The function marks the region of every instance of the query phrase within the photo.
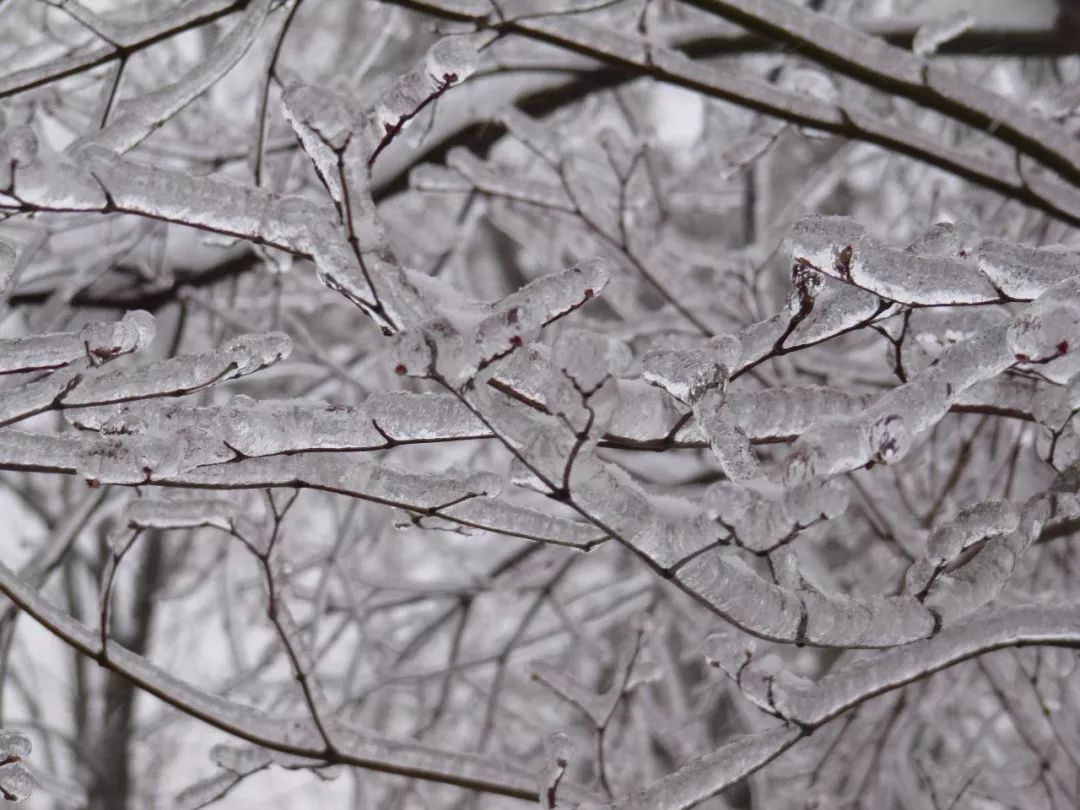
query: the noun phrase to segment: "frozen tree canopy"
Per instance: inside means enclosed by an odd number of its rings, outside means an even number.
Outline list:
[[[247,806],[587,810],[1080,807],[1078,543],[1080,500],[1080,14],[1072,0],[1040,0],[1022,21],[1002,3],[951,0],[0,0],[0,516],[0,804],[102,810]]]

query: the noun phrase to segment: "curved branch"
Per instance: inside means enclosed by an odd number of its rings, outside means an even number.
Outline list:
[[[334,728],[335,750],[327,751],[317,731],[309,723],[289,722],[199,689],[112,641],[103,649],[98,635],[46,601],[39,593],[0,562],[0,591],[53,635],[102,666],[182,712],[241,739],[283,753],[325,762],[352,766],[536,802],[537,794],[534,775],[525,769],[497,762],[492,758],[462,754],[404,741],[396,741],[348,728]],[[580,799],[588,798],[586,791],[566,785],[567,793]]]

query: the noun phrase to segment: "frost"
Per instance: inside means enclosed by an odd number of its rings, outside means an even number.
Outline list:
[[[561,155],[561,149],[549,130],[536,120],[515,107],[511,107],[501,113],[499,119],[512,135],[551,163],[557,163]]]
[[[292,348],[291,338],[283,333],[272,333],[259,335],[241,335],[229,343],[224,351],[233,365],[238,375],[246,375],[266,367],[288,357]]]
[[[368,135],[370,151],[368,166],[372,164],[379,154],[423,109],[453,86],[465,80],[476,69],[478,54],[474,37],[470,35],[452,35],[440,39],[432,46],[419,64],[397,77],[391,86],[380,95],[368,117]]]
[[[227,34],[221,37],[208,57],[175,82],[159,89],[119,103],[111,122],[86,140],[122,152],[132,149],[163,123],[221,79],[243,56],[254,41],[270,9],[271,0],[255,0],[248,7],[244,16]]]
[[[101,360],[136,351],[149,345],[156,333],[156,325],[153,316],[142,310],[127,313],[121,322],[116,323],[90,324],[82,329],[80,335],[85,345],[86,352],[94,358]]]
[[[30,127],[24,126],[18,126],[9,129],[3,133],[4,139],[4,150],[8,159],[16,169],[31,165],[37,156],[40,148],[38,138]]]
[[[936,53],[940,47],[958,37],[974,26],[976,22],[975,18],[965,11],[957,11],[945,17],[925,23],[918,28],[913,39],[912,49],[915,54],[921,56],[930,56]]]
[[[8,429],[0,430],[0,464],[23,469],[40,469],[77,473],[93,486],[104,484],[141,484],[155,475],[175,475],[201,465],[225,460],[195,436],[178,435],[169,439],[153,437],[84,437],[72,435],[51,435]]]
[[[839,95],[837,87],[828,74],[816,69],[802,66],[786,71],[781,76],[780,86],[791,93],[812,98],[828,104],[835,104]]]

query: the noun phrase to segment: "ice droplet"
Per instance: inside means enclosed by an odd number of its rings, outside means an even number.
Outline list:
[[[24,801],[31,796],[35,787],[34,781],[29,771],[23,765],[16,763],[0,766],[0,786],[6,797],[11,797],[11,801],[16,803]]]
[[[29,738],[23,733],[11,730],[0,730],[0,759],[5,759],[11,757],[25,758],[32,752],[32,744]]]

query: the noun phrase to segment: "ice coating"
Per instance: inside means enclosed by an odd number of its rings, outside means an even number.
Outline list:
[[[80,383],[65,396],[65,403],[70,406],[83,406],[173,394],[187,393],[234,378],[255,372],[287,356],[291,348],[291,340],[281,332],[264,335],[241,335],[222,349],[194,355],[185,355],[114,371],[107,367],[86,371]]]
[[[770,497],[732,482],[720,482],[711,486],[703,496],[703,505],[723,524],[732,527],[737,543],[758,553],[768,552],[793,539],[799,531],[820,521],[832,519],[843,513],[848,504],[848,492],[842,481],[834,479],[812,479],[786,490],[782,490]]]
[[[768,388],[760,391],[728,390],[725,403],[728,413],[742,431],[753,437],[797,436],[823,418],[851,416],[860,412],[872,401],[872,396],[823,386],[804,385],[800,386]]]
[[[980,242],[973,251],[980,271],[1005,293],[1013,298],[1024,299],[1035,299],[1048,288],[1078,273],[1080,254],[1076,250],[1063,247],[1051,247],[1035,248],[1017,244],[998,238],[987,238]]]
[[[99,363],[144,348],[153,339],[155,328],[153,316],[144,311],[129,312],[120,322],[90,323],[77,332],[43,334],[0,340],[0,374],[58,368],[84,358]]]
[[[5,303],[12,287],[17,259],[17,254],[14,246],[4,239],[0,239],[0,307]]]
[[[960,10],[941,18],[927,22],[918,28],[913,39],[912,49],[915,54],[921,56],[930,56],[936,53],[940,47],[958,37],[976,24],[975,18],[965,11]]]
[[[1010,532],[1017,528],[1019,524],[1020,514],[1014,505],[1003,501],[987,501],[964,509],[954,521],[934,531],[927,542],[926,555],[930,562],[939,566],[951,560],[976,540]]]
[[[974,267],[961,260],[938,256],[924,257],[890,247],[868,234],[862,226],[847,217],[807,216],[795,223],[790,233],[792,255],[796,260],[804,259],[821,272],[869,291],[891,301],[924,306],[979,303],[997,300],[999,296],[992,284]]]
[[[493,304],[473,302],[461,298],[444,300],[444,315],[401,333],[396,339],[396,363],[393,369],[401,374],[424,376],[436,373],[456,387],[470,380],[484,367],[535,339],[547,324],[573,312],[602,291],[610,276],[604,260],[596,259],[584,262],[563,272],[542,277]],[[439,347],[434,356],[432,346]]]
[[[719,390],[710,390],[694,405],[694,413],[698,424],[707,437],[710,446],[723,472],[732,480],[742,480],[756,477],[761,474],[761,468],[750,444],[750,439],[727,412],[724,403],[724,396]]]
[[[154,317],[146,311],[139,310],[127,313],[120,322],[89,324],[81,330],[80,334],[88,354],[100,361],[141,349],[150,344],[156,333],[156,323]]]
[[[553,354],[553,363],[563,369],[583,390],[592,390],[607,376],[618,376],[627,371],[632,361],[632,354],[628,346],[623,342],[590,330],[570,328],[563,330],[556,341]]]
[[[130,501],[123,512],[131,528],[150,528],[167,529],[211,526],[228,530],[232,528],[236,519],[242,515],[243,503],[216,498],[194,498],[166,499],[149,497]]]
[[[722,387],[727,380],[727,372],[707,349],[660,349],[651,351],[642,358],[642,376],[647,382],[661,387],[674,397],[688,404],[697,402],[708,391]]]
[[[817,424],[799,437],[789,455],[786,473],[789,481],[850,470],[871,463],[892,463],[905,456],[917,436],[938,422],[961,395],[976,384],[992,378],[1018,362],[1039,361],[1048,362],[1063,354],[1069,363],[1068,342],[1080,326],[1080,279],[1073,278],[1053,286],[1010,319],[945,348],[932,364],[911,380],[884,393],[861,413],[842,419],[831,419]]]
[[[621,797],[609,804],[585,803],[581,810],[672,810],[690,807],[718,793],[796,742],[801,736],[800,730],[793,726],[779,726],[768,730],[739,737],[688,763],[677,771],[632,794]]]

